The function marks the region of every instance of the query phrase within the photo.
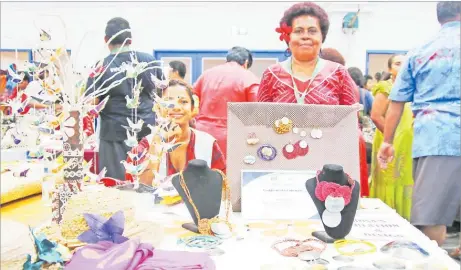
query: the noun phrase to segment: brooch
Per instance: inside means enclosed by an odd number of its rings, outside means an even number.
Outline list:
[[[256,162],[256,158],[255,157],[251,155],[246,155],[248,156],[245,156],[243,160],[245,164],[252,165]]]
[[[266,161],[270,161],[274,159],[277,155],[277,151],[273,146],[266,144],[260,147],[257,152],[259,158],[264,160]]]
[[[248,145],[255,145],[259,143],[259,138],[257,138],[256,134],[253,132],[252,132],[248,134],[247,139],[247,141],[246,139]]]
[[[283,134],[287,133],[291,131],[293,127],[293,122],[289,119],[286,117],[284,117],[275,121],[273,127],[274,131],[278,134]]]

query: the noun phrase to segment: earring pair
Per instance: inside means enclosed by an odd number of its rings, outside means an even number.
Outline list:
[[[295,159],[296,157],[305,156],[307,155],[309,151],[309,147],[307,142],[305,140],[301,140],[293,144],[289,143],[283,147],[282,152],[285,158],[291,160],[291,159]]]

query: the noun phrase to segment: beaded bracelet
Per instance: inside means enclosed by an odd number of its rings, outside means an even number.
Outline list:
[[[338,240],[334,242],[334,246],[338,252],[342,255],[348,256],[359,255],[376,252],[376,246],[372,243],[367,241],[359,240],[348,240],[342,239],[344,240]],[[359,244],[368,246],[370,248],[367,250],[357,249],[351,252],[343,251],[340,249],[348,245],[353,245],[355,244]]]
[[[300,253],[308,251],[313,251],[321,253],[325,250],[327,245],[323,242],[317,239],[310,238],[302,241],[290,238],[285,239],[277,241],[272,246],[272,248],[276,250],[277,252],[283,256],[290,257],[297,257]],[[277,245],[282,243],[286,243],[287,242],[292,242],[297,243],[293,246],[291,246],[282,250],[281,250],[276,247]],[[319,244],[321,245],[321,247],[317,247],[312,245],[313,244],[309,244],[309,242]]]
[[[187,238],[180,238],[177,243],[184,243],[186,246],[191,247],[197,248],[212,249],[221,244],[222,244],[222,240],[220,238],[212,236],[204,235],[200,235],[196,236],[192,236]]]

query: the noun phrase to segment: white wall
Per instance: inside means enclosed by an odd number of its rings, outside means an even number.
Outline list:
[[[284,50],[285,46],[279,39],[274,30],[284,12],[292,3],[286,2],[266,2],[202,3],[186,2],[178,3],[140,2],[136,3],[60,2],[25,2],[1,2],[1,48],[6,49],[20,48],[27,49],[34,47],[38,44],[38,27],[50,31],[55,42],[64,43],[76,55],[80,46],[76,66],[91,63],[99,56],[103,56],[107,53],[103,41],[105,23],[112,17],[121,16],[129,20],[133,30],[133,46],[142,51],[150,52],[154,49],[227,49],[235,45],[241,45],[256,50]],[[360,29],[353,37],[348,37],[341,32],[341,20],[345,13],[357,10],[357,4],[349,2],[334,3],[321,2],[329,13],[331,25],[324,47],[334,47],[344,54],[348,66],[357,66],[365,70],[365,50],[408,50],[432,36],[439,28],[436,18],[435,3],[427,2],[387,3],[383,2],[361,2]],[[236,35],[235,30],[241,28],[246,29],[247,35]],[[60,20],[57,15],[65,22],[66,28],[60,27]],[[67,32],[67,41],[65,41],[64,32]]]

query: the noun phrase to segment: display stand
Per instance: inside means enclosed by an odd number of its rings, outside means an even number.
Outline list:
[[[183,228],[198,233],[199,220],[194,209],[196,207],[201,219],[210,219],[218,215],[220,211],[222,194],[222,187],[223,179],[219,173],[210,169],[205,161],[195,159],[197,160],[191,160],[183,172],[173,177],[172,183],[184,202],[192,218],[194,223],[189,223],[183,224]],[[184,183],[186,187],[186,190],[183,185]]]
[[[349,179],[349,177],[340,165],[328,164],[329,165],[324,165],[322,170],[317,177],[315,177],[306,181],[306,188],[311,196],[321,218],[326,234],[333,239],[343,239],[350,233],[354,219],[357,210],[360,193],[360,187],[358,182],[352,179]],[[348,203],[338,215],[340,218],[340,223],[336,226],[328,227],[328,222],[324,220],[325,213],[329,213],[327,208],[327,201],[321,201],[317,196],[318,183],[324,182],[337,184],[343,187],[350,187],[349,181],[353,181],[355,182],[351,188],[350,201]],[[320,239],[326,242],[331,242],[331,239]],[[332,200],[338,199],[344,201],[342,198],[337,197]],[[316,234],[321,237],[321,232]]]

